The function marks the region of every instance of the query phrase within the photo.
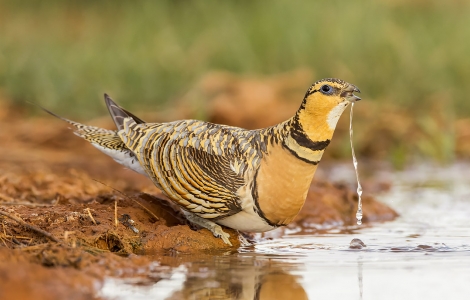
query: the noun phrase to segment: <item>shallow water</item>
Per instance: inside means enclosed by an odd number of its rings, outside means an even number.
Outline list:
[[[100,296],[116,299],[345,299],[470,299],[470,166],[465,163],[444,168],[426,165],[415,166],[404,172],[380,172],[375,174],[374,178],[392,180],[393,186],[388,193],[378,196],[380,200],[394,207],[401,215],[396,221],[370,226],[357,226],[332,229],[320,234],[300,235],[277,232],[270,235],[281,237],[259,242],[253,247],[241,249],[240,253],[223,255],[180,256],[166,257],[164,262],[156,262],[155,277],[164,279],[138,284],[124,280],[107,279]],[[354,183],[354,170],[348,165],[334,167],[327,175]],[[360,249],[350,249],[350,241],[358,238],[367,246]],[[176,266],[171,268],[162,265]]]

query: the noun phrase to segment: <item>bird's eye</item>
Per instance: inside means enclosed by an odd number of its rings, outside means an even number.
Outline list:
[[[333,90],[333,88],[329,85],[323,85],[320,89],[322,93],[327,94],[332,94]]]

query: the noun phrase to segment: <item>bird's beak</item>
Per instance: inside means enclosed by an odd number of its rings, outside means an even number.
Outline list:
[[[346,99],[347,101],[351,102],[355,102],[361,100],[361,98],[353,94],[355,92],[360,93],[360,90],[355,86],[351,84],[349,86],[342,91],[341,96],[342,97]]]

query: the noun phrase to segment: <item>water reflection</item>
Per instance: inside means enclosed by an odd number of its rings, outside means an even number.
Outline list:
[[[359,256],[357,262],[358,260],[358,276],[359,294],[359,299],[362,300],[363,298],[363,281],[362,266],[363,268],[362,258],[363,257]]]
[[[301,264],[284,261],[278,257],[271,257],[267,256],[235,254],[236,255],[228,255],[168,256],[158,256],[162,270],[161,276],[165,279],[158,279],[157,282],[143,281],[138,282],[110,279],[106,281],[101,296],[116,299],[140,299],[139,294],[144,299],[165,299],[172,300],[189,299],[193,300],[206,299],[233,299],[248,300],[257,299],[261,300],[294,299],[304,300],[308,298],[307,294],[299,280],[301,276],[297,274],[305,272]],[[170,265],[172,270],[169,274],[163,275],[163,271]]]
[[[291,273],[294,269],[298,269],[300,265],[295,265],[274,260],[267,258],[262,258],[254,256],[240,256],[221,257],[213,257],[203,261],[196,261],[189,264],[187,275],[186,279],[181,290],[177,291],[167,299],[175,300],[178,299],[241,299],[245,300],[258,299],[274,299],[300,299],[298,300],[308,299],[306,292],[298,281],[298,277]]]

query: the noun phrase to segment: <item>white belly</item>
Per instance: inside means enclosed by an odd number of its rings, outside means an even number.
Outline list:
[[[275,228],[269,224],[263,219],[253,210],[253,206],[249,206],[242,211],[234,215],[228,217],[221,220],[216,221],[216,223],[223,225],[227,227],[242,231],[249,232],[264,232],[269,231]]]

